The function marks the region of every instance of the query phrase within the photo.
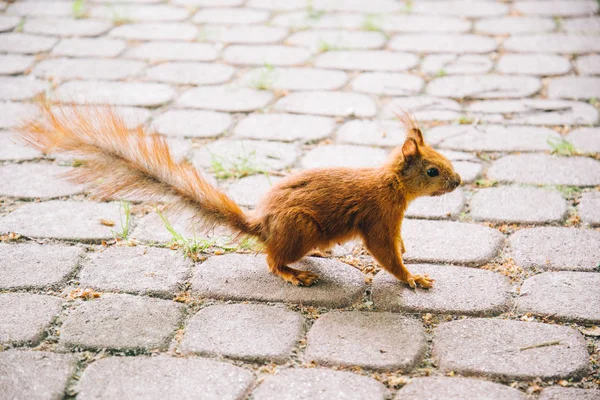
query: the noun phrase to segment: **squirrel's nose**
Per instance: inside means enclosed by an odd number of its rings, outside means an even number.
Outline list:
[[[457,188],[462,182],[460,175],[456,174],[453,180],[452,181],[452,185],[453,189]]]

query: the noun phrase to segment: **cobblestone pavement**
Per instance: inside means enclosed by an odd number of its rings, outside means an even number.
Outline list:
[[[587,399],[600,399],[600,4],[594,0],[129,0],[26,1],[0,2],[0,268],[0,397],[8,399],[189,399]],[[186,215],[170,218],[177,241],[153,207],[136,202],[93,202],[82,187],[70,185],[58,176],[78,165],[65,157],[48,157],[14,143],[11,131],[22,119],[36,115],[35,97],[42,93],[60,102],[114,104],[132,128],[141,124],[167,136],[177,157],[188,159],[242,205],[251,209],[269,186],[291,172],[319,166],[375,166],[404,139],[403,128],[393,119],[392,106],[399,105],[417,114],[429,141],[452,160],[465,182],[460,189],[441,198],[423,198],[412,203],[403,227],[409,270],[436,278],[433,290],[411,290],[379,268],[357,243],[336,247],[331,258],[306,258],[298,266],[318,272],[323,279],[311,288],[292,287],[271,275],[252,241],[230,244],[225,232],[193,235],[186,225]]]

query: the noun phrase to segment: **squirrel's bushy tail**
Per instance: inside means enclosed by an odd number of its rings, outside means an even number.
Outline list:
[[[131,131],[122,117],[110,106],[51,106],[47,101],[41,105],[41,115],[23,125],[19,130],[22,138],[29,145],[45,153],[67,153],[83,158],[81,165],[67,174],[68,180],[80,184],[90,184],[92,196],[103,198],[114,198],[118,196],[140,196],[148,200],[155,200],[173,194],[177,208],[189,208],[205,222],[212,225],[223,224],[243,234],[260,236],[260,223],[252,221],[233,200],[207,182],[189,162],[176,162],[171,155],[165,138],[157,134],[147,134],[141,126]]]

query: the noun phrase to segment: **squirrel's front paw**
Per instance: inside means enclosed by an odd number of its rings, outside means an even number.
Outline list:
[[[434,279],[428,278],[430,277],[426,274],[422,275],[411,275],[411,276],[407,278],[407,282],[411,288],[416,288],[417,284],[424,288],[431,288],[433,285]]]

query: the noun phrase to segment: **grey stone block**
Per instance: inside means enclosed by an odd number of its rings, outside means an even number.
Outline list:
[[[25,16],[49,16],[53,17],[58,16],[70,16],[72,13],[71,5],[66,2],[58,2],[52,7],[48,7],[47,3],[43,2],[36,2],[30,3],[26,2],[24,3],[16,3],[12,4],[8,7],[7,12],[9,14]]]
[[[198,110],[168,110],[153,119],[152,128],[161,134],[182,137],[213,137],[220,136],[228,130],[233,120],[229,114],[212,111]]]
[[[241,78],[240,82],[244,85],[248,87],[264,90],[280,89],[283,90],[335,90],[344,86],[347,80],[347,75],[342,71],[334,71],[322,69],[310,68],[268,68],[265,67],[251,70]]]
[[[401,146],[406,138],[405,129],[399,122],[390,120],[351,120],[346,122],[337,130],[336,135],[337,142],[347,144],[386,147],[394,147]]]
[[[564,321],[572,321],[590,324],[600,323],[600,291],[593,289],[600,287],[600,274],[580,272],[547,272],[528,278],[522,285],[518,302],[518,311],[522,313],[530,313]]]
[[[236,180],[228,186],[226,193],[239,205],[250,207],[256,207],[259,202],[271,187],[279,182],[281,178],[262,174],[260,175],[255,175]]]
[[[274,109],[278,111],[339,117],[346,117],[350,116],[361,117],[374,117],[377,111],[377,108],[374,102],[367,96],[360,94],[348,92],[307,91],[292,93],[282,98],[275,104]]]
[[[256,90],[247,88],[238,88],[226,86],[208,86],[206,87],[199,87],[190,89],[183,93],[178,99],[176,105],[181,108],[193,108],[206,109],[218,111],[237,112],[248,112],[263,108],[269,104],[273,98],[273,94],[270,92]]]
[[[15,127],[23,123],[21,121],[32,118],[37,115],[39,111],[38,107],[27,103],[5,102],[0,102],[0,128],[6,128]]]
[[[554,270],[567,270],[592,271],[597,270],[600,257],[600,232],[584,229],[555,227],[538,227],[540,228],[523,229],[513,234],[510,238],[511,253],[517,265],[527,268],[533,267]]]
[[[309,58],[311,54],[309,50],[303,47],[276,45],[229,45],[223,52],[222,56],[224,61],[230,64],[239,65],[246,65],[263,66],[267,64],[275,66],[289,66],[300,65],[306,62]]]
[[[28,18],[23,26],[23,31],[29,33],[41,35],[56,36],[98,36],[104,34],[111,29],[113,25],[110,21],[104,21],[88,19],[77,20],[65,18]]]
[[[445,2],[444,7],[440,7],[439,2],[434,0],[425,0],[417,2],[412,9],[412,12],[420,14],[448,15],[466,18],[475,18],[496,16],[506,14],[508,11],[508,5],[494,2],[474,2],[467,0],[451,0]]]
[[[150,22],[146,23],[132,23],[119,26],[110,31],[109,36],[129,40],[181,40],[190,41],[196,39],[198,32],[197,28],[194,24],[180,22],[180,23]]]
[[[397,97],[393,99],[391,103],[382,109],[381,118],[394,119],[396,118],[395,112],[400,108],[412,113],[418,121],[451,121],[458,120],[461,115],[462,107],[456,101],[449,99],[423,95],[424,96],[406,97]]]
[[[411,35],[398,35],[393,37],[389,44],[390,49],[400,51],[427,53],[475,53],[477,54],[493,52],[497,47],[496,41],[491,38],[487,37],[470,34],[413,34]]]
[[[242,400],[254,381],[252,373],[242,368],[225,363],[211,360],[192,357],[188,358],[177,358],[162,355],[154,357],[110,357],[92,363],[84,372],[76,388],[79,400],[127,398],[134,400],[159,400],[167,398],[190,399],[196,398],[201,394],[202,399],[213,400]]]
[[[117,223],[120,219],[119,212],[119,205],[115,203],[101,203],[66,201],[53,200],[41,203],[28,203],[0,219],[0,232],[16,232],[28,237],[38,237],[90,241],[98,241],[102,239],[109,239],[113,237],[111,229],[101,223],[101,219],[109,220]]]
[[[177,292],[179,287],[189,275],[191,263],[185,259],[182,252],[165,249],[142,247],[110,247],[101,252],[88,254],[88,259],[84,264],[79,280],[81,286],[94,288],[100,291],[114,291],[137,294],[153,295],[166,298],[171,298]]]
[[[579,203],[578,209],[580,217],[582,218],[583,222],[591,226],[600,226],[600,194],[597,192],[587,192],[583,193]]]
[[[39,343],[45,335],[45,331],[58,313],[59,313],[64,300],[58,297],[43,295],[24,293],[1,293],[0,298],[0,344],[12,345],[33,344]]]
[[[266,44],[279,42],[289,34],[288,30],[280,27],[256,25],[234,25],[230,26],[218,25],[204,25],[200,36],[205,40],[210,42],[227,43],[252,44]]]
[[[0,353],[0,388],[2,388],[3,396],[7,399],[52,400],[63,398],[68,380],[75,371],[76,357],[69,354],[58,354],[40,351],[25,351],[13,350]]]
[[[414,95],[419,93],[423,88],[424,82],[421,78],[409,74],[405,74],[378,72],[367,72],[359,75],[351,82],[351,87],[354,91],[373,94],[386,95]]]
[[[22,19],[17,16],[3,15],[0,15],[0,32],[10,31],[11,30],[18,26],[18,25]]]
[[[69,196],[83,192],[84,186],[72,184],[67,181],[64,175],[73,170],[69,167],[63,167],[51,164],[11,164],[0,167],[0,195],[4,196],[29,199],[36,198],[47,199],[65,196]]]
[[[323,68],[330,68],[348,70],[375,71],[404,71],[416,66],[419,58],[412,54],[387,51],[386,50],[354,51],[336,50],[326,52],[318,56],[315,61],[315,66]]]
[[[501,384],[468,378],[438,376],[434,377],[415,378],[408,384],[399,390],[394,400],[421,400],[425,393],[428,400],[478,400],[482,399],[491,400],[525,400],[526,396],[518,390]]]
[[[87,81],[72,81],[62,84],[56,91],[56,99],[65,103],[88,104],[105,104],[131,106],[156,107],[169,102],[174,95],[174,89],[167,85],[158,83],[136,82]]]
[[[472,268],[438,265],[414,265],[410,264],[406,266],[412,274],[428,274],[435,281],[432,289],[411,289],[406,284],[399,281],[390,274],[384,271],[379,272],[373,281],[373,301],[376,308],[391,311],[402,311],[412,313],[432,313],[471,315],[493,315],[506,311],[509,306],[510,296],[512,290],[507,278],[494,272]]]
[[[597,34],[600,30],[600,18],[596,15],[593,16],[564,19],[562,27],[564,31],[571,33]]]
[[[434,96],[464,99],[508,98],[514,98],[527,97],[533,95],[539,91],[542,85],[540,79],[533,77],[523,77],[507,76],[495,74],[489,74],[487,75],[456,75],[437,78],[429,82],[426,92],[430,95]]]
[[[9,32],[7,33],[0,34],[0,51],[8,53],[29,54],[33,54],[51,50],[58,41],[56,38],[45,37],[15,32]]]
[[[406,219],[402,225],[403,240],[406,247],[406,252],[403,257],[405,261],[416,262],[448,263],[463,264],[483,264],[494,258],[498,253],[504,242],[504,237],[500,232],[494,229],[475,224],[445,221],[431,221]]]
[[[10,160],[17,161],[25,161],[43,157],[42,153],[34,149],[21,144],[19,141],[18,134],[10,132],[0,131],[0,161],[6,161]]]
[[[405,217],[435,219],[442,219],[459,215],[465,206],[465,196],[463,190],[459,188],[453,192],[436,197],[421,197],[411,202],[405,213]]]
[[[306,169],[315,168],[343,167],[360,168],[376,167],[382,165],[388,156],[388,152],[384,150],[370,147],[349,145],[337,145],[328,145],[318,146],[307,152],[301,160],[302,167]]]
[[[383,400],[388,391],[382,384],[371,378],[348,372],[317,368],[304,369],[298,368],[284,370],[275,375],[266,376],[264,380],[252,393],[252,397],[256,400],[269,400],[273,399],[286,400],[329,400],[335,398],[342,398],[346,400]]]
[[[510,37],[504,41],[504,49],[509,52],[530,53],[550,53],[571,54],[588,53],[600,51],[600,44],[593,35],[570,34],[556,33],[549,33],[545,34],[523,35],[517,35]]]
[[[335,121],[331,118],[316,116],[307,116],[290,114],[274,113],[267,114],[251,114],[239,122],[233,132],[236,137],[261,140],[274,140],[288,142],[299,140],[306,142],[319,140],[329,136],[336,126]]]
[[[231,79],[235,72],[234,67],[219,64],[207,63],[174,61],[172,62],[167,62],[151,67],[146,71],[145,75],[148,80],[153,81],[175,84],[188,85],[209,85],[226,83]]]
[[[215,305],[202,309],[188,322],[185,335],[180,346],[181,351],[213,356],[224,356],[232,358],[253,361],[285,362],[290,356],[303,331],[303,318],[298,314],[282,307],[252,304],[231,304],[227,305]]]
[[[484,376],[507,380],[516,380],[578,378],[586,375],[589,371],[587,345],[582,335],[574,329],[566,326],[553,325],[531,322],[494,319],[466,319],[441,324],[436,330],[433,346],[433,356],[442,372],[452,371],[465,375]],[[559,344],[538,346],[550,342]]]
[[[194,15],[193,20],[194,23],[222,24],[254,24],[264,22],[269,18],[270,12],[263,10],[248,9],[242,8],[208,8],[206,9],[201,9]]]
[[[568,73],[571,69],[571,63],[566,57],[557,55],[543,54],[504,54],[498,61],[496,68],[498,72],[506,74],[550,75],[560,75]]]
[[[94,18],[114,20],[116,16],[131,21],[147,21],[151,22],[166,21],[181,21],[188,18],[190,11],[182,7],[176,7],[166,4],[121,4],[117,3],[107,7],[104,5],[91,6],[88,12],[89,16]]]
[[[319,282],[310,287],[298,287],[285,282],[280,278],[272,274],[269,270],[264,255],[229,254],[212,257],[196,267],[192,281],[192,289],[198,296],[222,299],[270,301],[297,303],[307,305],[329,307],[343,307],[352,304],[361,297],[365,287],[363,275],[356,269],[348,265],[335,260],[310,257],[305,258],[297,263],[291,265],[291,267],[312,271],[320,276]]]
[[[101,38],[67,38],[63,39],[53,48],[52,53],[57,55],[71,57],[117,57],[126,47],[126,42],[118,39],[107,39],[103,37]]]
[[[600,55],[585,55],[587,56],[578,57],[576,61],[576,65],[578,70],[581,75],[596,75],[600,74]],[[598,26],[600,26],[600,19],[597,19]],[[600,32],[600,27],[597,31]]]
[[[4,289],[43,288],[52,288],[61,285],[75,270],[80,262],[80,258],[83,252],[81,248],[73,246],[55,245],[48,244],[44,245],[39,245],[33,242],[11,245],[0,242],[0,288]]]
[[[133,77],[146,67],[146,63],[140,61],[94,58],[79,59],[61,58],[45,59],[38,64],[32,71],[33,75],[47,78],[70,79],[95,79],[118,80]]]
[[[583,99],[585,100],[600,97],[600,78],[592,77],[576,77],[567,76],[552,79],[548,86],[548,98],[575,99]]]
[[[426,342],[424,333],[420,322],[390,313],[353,312],[330,312],[320,317],[313,325],[308,334],[307,339],[306,359],[324,365],[358,366],[378,370],[392,370],[401,369],[406,371],[411,369],[418,364],[425,352]]]
[[[313,51],[321,51],[323,47],[338,49],[362,49],[364,50],[381,48],[386,41],[386,37],[380,32],[336,30],[309,30],[305,31],[296,32],[286,39],[285,43],[294,45],[307,47]]]
[[[508,16],[503,17],[488,18],[476,20],[474,30],[479,33],[498,35],[507,34],[512,35],[536,33],[553,32],[556,28],[556,24],[551,18],[545,18],[521,16],[516,16],[512,17]]]
[[[591,1],[579,0],[572,1],[564,0],[554,0],[545,4],[541,4],[536,1],[521,1],[523,0],[514,2],[514,9],[515,11],[528,15],[569,17],[592,14],[598,12],[598,4]]]
[[[23,73],[30,68],[34,61],[34,57],[30,56],[14,54],[8,54],[4,55],[0,55],[0,75],[11,75]]]
[[[421,70],[430,75],[438,75],[475,74],[488,73],[492,68],[493,64],[489,57],[481,55],[462,54],[435,54],[425,56],[421,65]]]
[[[30,76],[25,77],[21,76],[15,77],[6,77],[0,76],[0,101],[13,100],[26,100],[32,98],[41,93],[49,87],[48,83]]]
[[[121,294],[103,294],[99,299],[89,300],[81,304],[71,312],[65,319],[60,331],[60,344],[69,349],[83,349],[100,350],[105,348],[126,351],[147,351],[166,348],[182,318],[182,306],[174,302],[165,300]]]
[[[471,29],[471,24],[468,20],[456,17],[446,16],[424,15],[417,15],[408,13],[402,14],[387,14],[382,16],[380,24],[383,30],[387,32],[395,32],[412,33],[425,32],[429,33],[434,32],[448,32],[457,33],[466,32]]]
[[[564,138],[569,142],[572,143],[576,150],[585,153],[600,153],[600,128],[580,128],[574,130]]]
[[[166,60],[189,61],[214,61],[218,56],[219,52],[215,45],[204,43],[199,43],[175,41],[152,41],[139,44],[134,47],[130,47],[124,55],[124,57],[129,58],[142,59],[151,61]]]
[[[600,397],[600,390],[596,389],[585,389],[562,387],[547,387],[542,390],[540,395],[539,400],[598,400]]]

